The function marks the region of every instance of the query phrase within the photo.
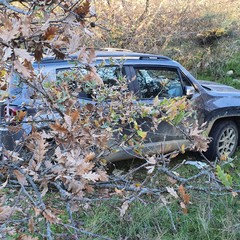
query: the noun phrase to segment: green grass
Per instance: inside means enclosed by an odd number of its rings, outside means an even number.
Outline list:
[[[229,59],[224,65],[223,69],[221,69],[221,73],[222,72],[225,74],[220,74],[220,77],[215,77],[211,71],[212,70],[206,70],[206,71],[199,74],[197,74],[197,79],[205,80],[214,81],[231,86],[235,88],[240,89],[240,52],[238,52]],[[229,70],[233,71],[233,74],[229,76],[227,73]]]
[[[120,218],[118,209],[103,203],[93,207],[93,214],[86,216],[84,226],[88,230],[98,234],[107,236],[113,239],[197,239],[240,239],[240,212],[238,207],[240,202],[238,198],[234,198],[230,196],[218,197],[211,197],[207,196],[201,196],[201,202],[194,198],[193,203],[189,208],[189,212],[185,214],[182,213],[177,202],[169,206],[169,207],[172,212],[174,221],[177,228],[177,232],[173,231],[169,215],[165,207],[158,203],[154,203],[146,205],[142,203],[138,202],[132,205],[124,218]]]
[[[120,211],[121,205],[119,197],[108,201],[101,201],[90,203],[89,208],[82,208],[73,214],[74,219],[77,227],[101,236],[106,236],[112,239],[117,239],[121,240],[126,239],[134,240],[141,239],[151,240],[160,239],[167,240],[176,239],[183,240],[219,239],[234,240],[240,239],[240,207],[239,209],[240,200],[239,196],[234,197],[230,194],[221,196],[215,196],[197,191],[188,191],[191,197],[192,204],[187,205],[188,213],[184,214],[180,206],[180,200],[172,197],[168,194],[163,195],[169,203],[167,206],[171,213],[173,221],[176,227],[177,231],[173,231],[173,226],[169,212],[162,202],[150,195],[142,197],[142,201],[137,200],[132,203],[124,216],[120,217]],[[68,222],[68,217],[63,203],[55,193],[50,192],[44,198],[46,204],[50,205],[56,209],[60,218],[66,223]],[[240,166],[239,162],[240,156],[240,149],[235,155],[233,163],[223,166],[224,171],[231,174],[234,183],[239,190],[240,182]],[[185,177],[189,177],[197,173],[195,167],[187,165],[183,165],[176,171]],[[54,234],[63,234],[71,239],[71,229],[68,230],[59,225],[52,225],[51,228]],[[134,163],[130,161],[124,164],[124,166],[116,164],[119,169],[126,171],[134,167],[134,164],[139,165],[139,162]],[[37,233],[45,231],[45,226],[42,220],[35,222],[37,231],[35,236],[40,236]],[[175,159],[171,166],[178,164],[184,159],[192,159],[195,157],[190,155],[182,155],[180,159]],[[28,231],[27,222],[15,227],[21,232],[24,228],[24,232],[31,235]],[[201,186],[207,187],[206,178],[202,178],[196,182]],[[83,234],[80,238],[87,240],[100,238],[89,237]],[[8,240],[19,238],[20,232],[12,237],[9,236]],[[161,182],[163,177],[159,176],[160,185],[154,187],[160,187],[166,183]],[[14,219],[22,219],[19,212]],[[199,155],[195,158],[199,161]]]

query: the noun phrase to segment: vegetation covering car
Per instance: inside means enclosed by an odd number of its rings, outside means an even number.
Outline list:
[[[138,101],[146,104],[151,105],[157,97],[160,101],[167,98],[176,98],[184,96],[189,99],[197,112],[198,121],[200,125],[206,122],[206,133],[212,140],[205,155],[210,159],[219,158],[223,156],[232,156],[237,148],[239,142],[240,120],[240,91],[231,87],[213,82],[201,81],[196,80],[182,65],[168,57],[150,54],[137,53],[129,51],[112,49],[103,51],[96,51],[96,57],[93,63],[96,67],[99,78],[98,80],[109,86],[117,85],[117,80],[122,76],[126,77],[129,91],[133,92],[137,97]],[[143,150],[149,153],[170,152],[178,149],[183,145],[188,145],[189,141],[181,131],[166,122],[161,123],[155,132],[150,132],[150,127],[147,122],[142,122],[142,129],[149,133],[145,141]],[[36,71],[41,70],[40,74],[44,77],[45,84],[49,84],[53,81],[61,81],[62,78],[66,77],[70,78],[69,83],[71,87],[75,88],[74,74],[87,74],[86,68],[82,68],[79,72],[79,64],[74,63],[75,55],[69,59],[63,60],[57,60],[51,57],[45,58],[39,63],[34,63],[33,66]],[[29,87],[19,81],[19,76],[16,74],[12,80],[9,92],[15,98],[9,103],[2,103],[1,114],[2,118],[16,115],[21,109],[31,115],[35,114],[35,107],[42,104],[40,100],[35,99],[33,104],[32,96],[35,92]],[[23,136],[22,131],[11,135],[6,125],[1,124],[1,146],[11,150],[15,147],[14,142]],[[119,160],[131,158],[133,153],[132,147],[127,147],[123,150],[119,150],[109,155],[108,160]],[[82,89],[78,96],[81,103],[84,104],[90,103],[95,104],[92,95]],[[30,132],[29,126],[26,123],[24,127],[26,132]],[[51,121],[57,116],[45,116]]]

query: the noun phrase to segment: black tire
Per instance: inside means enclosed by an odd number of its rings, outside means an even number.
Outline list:
[[[212,139],[208,149],[205,155],[209,160],[215,160],[216,158],[220,158],[225,155],[226,156],[231,157],[234,153],[238,145],[238,133],[239,135],[238,129],[235,123],[234,122],[229,120],[230,121],[222,121],[215,123],[212,129],[211,130],[209,135]]]

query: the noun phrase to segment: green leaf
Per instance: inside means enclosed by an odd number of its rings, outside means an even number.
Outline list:
[[[218,164],[217,167],[217,171],[216,173],[218,178],[222,181],[223,185],[227,187],[231,187],[232,185],[232,179],[231,175],[228,174],[223,171],[225,170],[221,169],[221,168]]]
[[[145,139],[147,135],[147,132],[140,130],[138,130],[137,133],[142,139]]]
[[[173,120],[174,125],[178,125],[183,119],[185,114],[184,111],[181,111],[181,112],[177,114]]]

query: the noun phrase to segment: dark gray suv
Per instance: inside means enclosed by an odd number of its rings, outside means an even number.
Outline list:
[[[96,51],[96,57],[94,63],[98,68],[98,74],[106,84],[112,79],[118,78],[120,74],[124,74],[129,81],[128,88],[136,94],[141,101],[151,104],[156,96],[163,98],[172,98],[186,95],[192,102],[198,113],[198,118],[199,124],[206,122],[207,126],[206,132],[212,139],[206,155],[209,159],[214,159],[223,155],[232,156],[236,149],[239,143],[240,119],[240,91],[228,86],[211,82],[197,80],[182,66],[177,62],[167,57],[150,54],[135,53],[130,51],[109,49],[104,51]],[[149,136],[151,141],[145,143],[144,148],[153,152],[159,151],[160,147],[165,152],[169,152],[180,148],[178,146],[188,145],[189,141],[175,128],[168,124],[163,124],[159,131]],[[40,64],[36,63],[32,64],[34,68],[42,68],[43,73],[46,73],[49,78],[57,80],[56,75],[72,68],[68,60],[58,60],[50,57],[42,60]],[[13,95],[17,96],[11,103],[8,109],[8,114],[15,114],[21,107],[24,101],[26,111],[33,111],[33,109],[27,107],[29,89],[22,86],[11,89]],[[10,135],[5,125],[1,122],[1,146],[11,150],[14,146],[14,140],[21,138],[21,133]],[[109,156],[109,160],[118,160],[132,157],[126,153],[132,150],[127,148],[128,151],[119,151]],[[83,94],[79,97],[85,101],[92,101],[91,96]],[[5,105],[2,101],[1,106],[1,116],[7,113]],[[115,59],[120,60],[124,59],[121,66],[112,64]],[[17,76],[13,82],[18,80]]]

